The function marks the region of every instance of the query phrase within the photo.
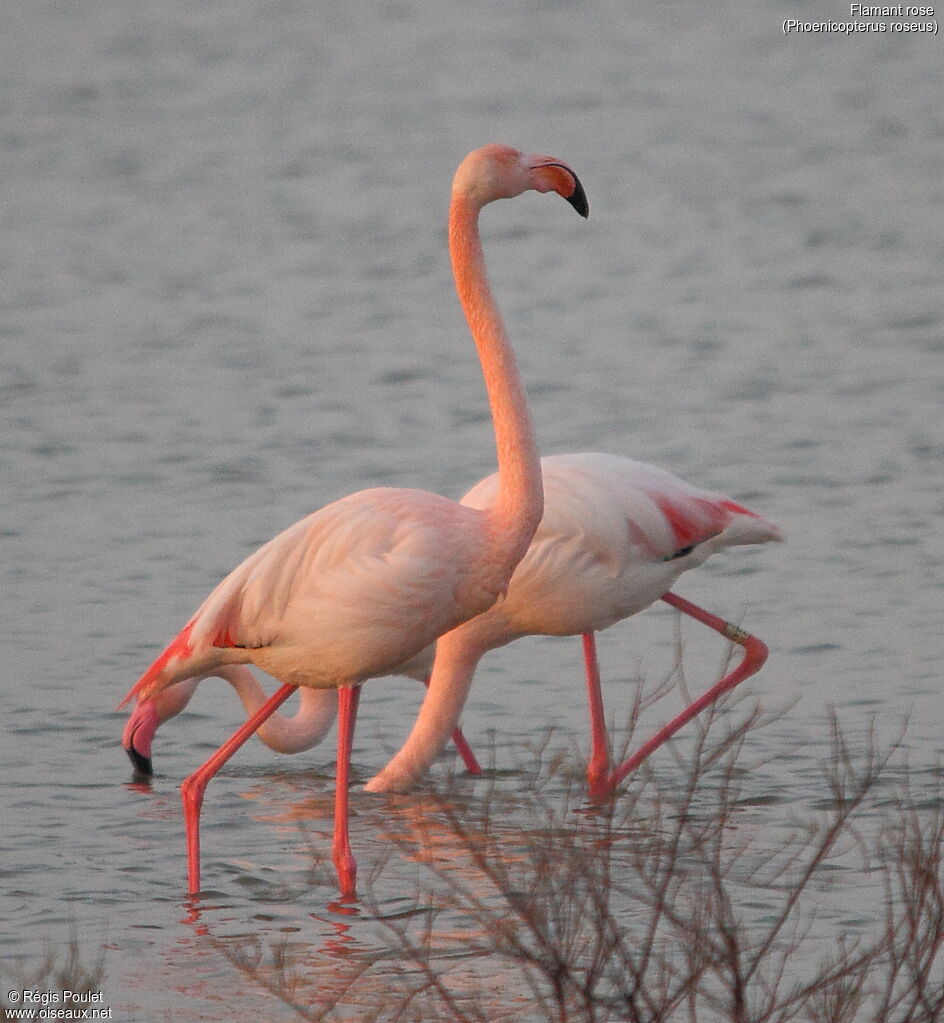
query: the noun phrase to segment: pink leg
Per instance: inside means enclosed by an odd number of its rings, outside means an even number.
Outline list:
[[[587,769],[588,786],[591,799],[601,799],[610,793],[608,778],[610,766],[609,740],[606,727],[594,633],[590,631],[582,634],[591,728],[591,754]]]
[[[200,892],[200,815],[204,792],[209,781],[232,756],[289,697],[297,688],[290,685],[283,685],[208,760],[182,783],[181,788],[187,840],[188,862],[188,889],[191,896]]]
[[[349,816],[349,797],[350,763],[357,709],[360,693],[360,686],[347,686],[339,688],[338,740],[334,837],[333,842],[333,857],[340,885],[342,899],[355,898],[356,874],[356,863],[350,846],[348,820]]]
[[[663,595],[661,599],[677,609],[701,622],[744,648],[744,657],[740,664],[690,705],[674,719],[660,730],[647,742],[621,765],[610,773],[605,783],[606,793],[611,795],[616,787],[652,753],[689,721],[721,696],[758,671],[767,660],[768,650],[763,642],[736,626],[690,602],[670,592]]]
[[[457,727],[452,734],[452,741],[463,760],[467,771],[471,774],[478,776],[482,774],[482,769],[468,743],[460,727]],[[428,677],[423,680],[423,684],[428,688],[429,684],[429,679]]]
[[[468,772],[473,775],[477,776],[483,774],[482,769],[463,734],[461,728],[457,727],[453,733],[452,740],[464,763]]]

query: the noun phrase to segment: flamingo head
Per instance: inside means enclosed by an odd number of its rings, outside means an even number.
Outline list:
[[[526,191],[555,192],[567,200],[581,216],[588,217],[589,205],[583,187],[576,174],[563,162],[551,156],[526,154],[505,145],[490,144],[470,152],[458,167],[453,184],[453,195],[464,197],[481,207],[497,199],[515,197]]]
[[[151,744],[158,727],[184,710],[196,690],[198,683],[208,675],[201,675],[176,683],[160,691],[153,697],[138,698],[125,726],[122,741],[137,774],[149,776],[153,773],[151,758]],[[225,678],[227,674],[222,670],[218,674]]]
[[[122,743],[137,774],[151,776],[153,772],[151,753],[152,741],[160,722],[157,707],[153,698],[138,701],[126,724],[123,734]]]

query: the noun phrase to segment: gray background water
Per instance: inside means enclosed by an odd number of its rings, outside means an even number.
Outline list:
[[[64,5],[48,1],[4,6],[0,36],[0,539],[4,621],[0,956],[30,961],[77,926],[89,949],[107,944],[107,1003],[138,1020],[218,1018],[228,994],[274,1020],[280,1011],[180,923],[185,863],[176,786],[241,717],[232,695],[213,682],[155,745],[159,776],[150,794],[130,788],[115,703],[221,576],[266,538],[326,501],[371,484],[417,485],[455,496],[493,468],[493,449],[477,363],[452,292],[443,226],[452,170],[467,150],[491,140],[561,156],[579,171],[592,203],[589,223],[539,196],[497,206],[483,217],[490,273],[517,347],[543,451],[602,449],[658,463],[702,486],[727,491],[783,526],[789,545],[730,554],[680,581],[678,591],[748,625],[771,645],[771,661],[751,687],[772,706],[797,704],[764,734],[771,750],[805,748],[762,781],[794,810],[818,798],[805,767],[824,753],[828,706],[858,735],[875,715],[885,738],[910,714],[907,743],[914,764],[935,764],[944,720],[941,681],[944,341],[944,79],[939,38],[781,34],[783,16],[846,18],[842,3],[477,3],[128,2]],[[332,743],[287,763],[254,743],[208,796],[208,879],[226,894],[224,920],[248,932],[273,926],[254,897],[252,878],[305,861],[297,832],[260,821],[245,799],[272,799],[271,770],[288,771],[294,800],[316,793],[315,827],[331,804]],[[585,714],[577,641],[528,640],[486,660],[469,703],[466,730],[505,764],[540,725],[584,742]],[[656,677],[674,658],[674,617],[654,609],[603,636],[609,708],[619,719],[637,672]],[[364,779],[400,744],[419,700],[414,683],[371,682],[363,700],[354,760]],[[305,937],[334,895],[328,886],[279,911]],[[719,648],[686,627],[688,675],[715,672]]]

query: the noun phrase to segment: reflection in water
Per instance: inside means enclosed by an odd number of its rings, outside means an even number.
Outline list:
[[[834,721],[832,748],[814,789],[832,796],[800,815],[795,803],[763,795],[764,778],[780,769],[759,738],[772,719],[744,701],[731,701],[702,720],[690,744],[675,744],[675,765],[640,771],[627,791],[605,808],[586,806],[580,773],[565,770],[546,744],[513,774],[492,772],[473,784],[457,775],[409,796],[357,797],[356,829],[371,842],[371,865],[358,903],[311,906],[334,881],[330,865],[317,862],[331,786],[327,778],[282,774],[241,787],[241,799],[268,804],[255,819],[297,839],[299,849],[317,856],[302,869],[278,870],[266,892],[259,883],[259,866],[248,867],[259,910],[250,927],[238,907],[218,898],[190,902],[187,919],[195,940],[182,949],[185,957],[211,946],[242,976],[308,1019],[558,1019],[564,1005],[569,1019],[632,1018],[631,991],[655,1018],[669,1018],[682,1004],[727,1020],[737,999],[767,998],[768,1008],[802,1004],[817,1021],[816,1009],[854,986],[863,1011],[890,992],[901,998],[925,998],[940,978],[915,966],[944,949],[944,790],[932,806],[909,803],[910,775],[902,757],[851,744]]]

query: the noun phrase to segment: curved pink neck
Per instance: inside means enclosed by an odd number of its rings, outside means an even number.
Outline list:
[[[500,314],[488,285],[478,226],[479,205],[460,194],[453,194],[449,222],[449,244],[457,292],[479,354],[493,418],[497,452],[499,485],[497,500],[486,512],[491,522],[492,559],[503,569],[513,570],[524,555],[543,513],[543,490],[540,460],[522,383]],[[465,631],[461,626],[439,638],[428,691],[410,735],[397,755],[365,787],[365,791],[405,791],[423,776],[456,727],[482,650],[464,639]]]
[[[276,753],[293,754],[307,751],[320,743],[332,726],[336,715],[337,701],[335,690],[304,689],[300,691],[300,706],[296,714],[290,717],[276,712],[260,726],[257,736]],[[229,683],[236,692],[250,717],[270,698],[247,665],[220,665],[211,671],[177,683],[160,692],[154,699],[159,724],[182,712],[193,696],[199,683],[207,678],[218,677]]]
[[[478,351],[492,415],[496,441],[499,487],[497,503],[489,512],[495,525],[495,538],[498,548],[516,563],[524,553],[544,511],[540,461],[525,392],[504,325],[488,284],[478,225],[480,206],[461,195],[453,195],[449,219],[449,245],[457,293]]]
[[[295,715],[289,717],[276,712],[258,728],[257,735],[274,753],[293,754],[307,751],[320,743],[332,726],[336,715],[337,701],[335,690],[318,690],[301,688],[300,693],[300,706]],[[268,695],[248,668],[242,665],[219,668],[216,673],[230,683],[236,691],[247,712],[251,716],[267,701]]]

